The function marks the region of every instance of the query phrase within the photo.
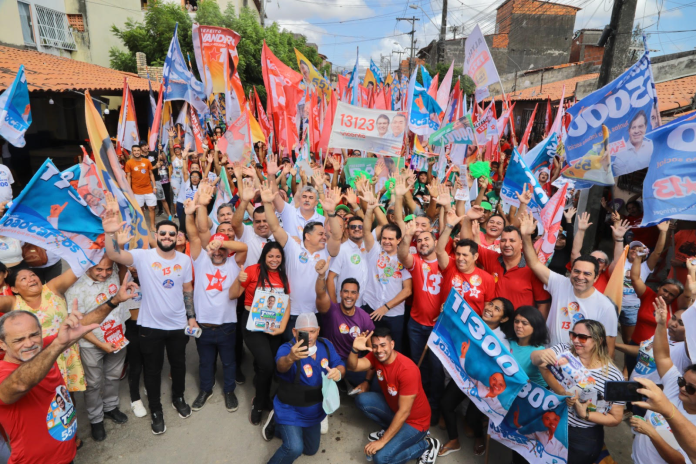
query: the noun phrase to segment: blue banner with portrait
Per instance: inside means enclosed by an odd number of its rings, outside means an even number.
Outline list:
[[[9,88],[4,91],[0,97],[0,135],[16,147],[25,147],[25,142],[24,135],[32,122],[32,118],[29,99],[29,94],[24,65],[21,65],[14,80]]]
[[[85,271],[99,262],[104,252],[104,233],[100,219],[91,212],[87,204],[70,184],[71,173],[61,174],[49,158],[47,159],[21,193],[10,205],[8,210],[0,221],[0,234],[33,244],[58,255],[67,261],[74,273],[79,276]]]
[[[200,115],[204,116],[208,114],[210,110],[207,104],[207,98],[203,84],[195,78],[193,74],[189,69],[183,56],[178,39],[178,24],[177,24],[168,52],[165,59],[163,70],[163,77],[164,101],[183,100],[187,102],[195,108]]]
[[[513,206],[519,207],[519,201],[516,194],[522,194],[526,185],[528,190],[532,190],[532,198],[527,207],[531,212],[539,213],[548,200],[548,197],[542,188],[537,178],[527,165],[515,147],[509,163],[501,189],[501,197],[509,204]]]
[[[608,145],[614,177],[630,173],[648,167],[653,151],[653,142],[644,136],[658,125],[657,99],[648,51],[639,60],[612,82],[579,101],[566,111],[572,118],[565,140],[565,148],[567,159],[571,163],[587,154],[603,137],[603,125],[607,127],[610,135]]]
[[[454,381],[476,406],[479,410],[488,416],[491,422],[498,426],[502,422],[520,391],[530,379],[520,367],[509,351],[486,324],[473,310],[454,288],[450,293],[438,320],[428,340],[428,346],[439,359]]]
[[[652,140],[655,148],[655,152],[651,160],[643,186],[644,215],[641,227],[645,227],[657,224],[666,219],[680,219],[692,221],[696,220],[696,112],[675,120],[663,126],[648,134]]]

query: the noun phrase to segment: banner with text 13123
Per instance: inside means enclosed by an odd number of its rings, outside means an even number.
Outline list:
[[[386,156],[400,156],[405,132],[407,119],[405,113],[401,112],[371,109],[359,107],[342,102],[338,102],[329,141],[329,148],[355,149]]]

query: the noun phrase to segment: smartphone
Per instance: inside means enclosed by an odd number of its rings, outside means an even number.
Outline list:
[[[298,331],[298,341],[302,340],[303,342],[301,346],[301,348],[309,348],[309,333],[305,331]]]
[[[645,399],[642,394],[637,393],[637,389],[644,388],[639,382],[631,381],[609,381],[605,383],[605,389],[604,396],[606,401],[630,401],[628,402],[644,401]],[[664,385],[658,385],[658,387],[662,389]]]
[[[186,335],[191,336],[197,338],[199,338],[202,333],[202,329],[200,328],[194,328],[187,326],[185,330]]]

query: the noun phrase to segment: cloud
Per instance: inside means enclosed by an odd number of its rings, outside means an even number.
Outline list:
[[[325,36],[324,34],[328,31],[320,26],[313,25],[307,21],[303,20],[286,20],[281,24],[279,24],[281,30],[286,30],[295,33],[301,34],[305,36],[308,42],[318,44],[316,45],[321,45]]]
[[[266,5],[266,14],[271,21],[276,21],[280,24],[293,20],[320,19],[347,19],[359,17],[369,17],[369,15],[374,13],[364,0],[276,0],[272,3]]]

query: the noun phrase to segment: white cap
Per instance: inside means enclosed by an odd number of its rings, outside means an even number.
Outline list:
[[[629,249],[631,249],[637,246],[644,247],[642,248],[647,248],[647,246],[641,242],[639,241],[631,241],[629,245]]]
[[[296,321],[295,325],[295,329],[319,328],[318,320],[314,313],[308,312],[310,313],[303,313],[299,315]]]

